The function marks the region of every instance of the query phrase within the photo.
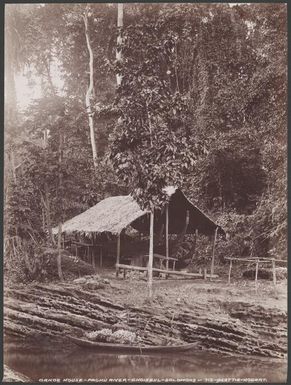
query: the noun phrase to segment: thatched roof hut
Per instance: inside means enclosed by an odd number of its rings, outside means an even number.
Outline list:
[[[127,195],[128,196],[117,196],[106,198],[84,212],[65,222],[62,227],[62,231],[66,233],[80,232],[89,233],[93,232],[96,233],[101,233],[105,232],[114,234],[115,235],[119,234],[125,228],[138,218],[146,214],[147,212],[141,210],[139,206],[131,196]],[[58,229],[54,227],[53,232],[57,233]]]
[[[131,225],[135,229],[145,234],[149,234],[149,211],[145,210],[141,210],[136,201],[129,195],[125,196],[116,196],[107,198],[90,208],[84,212],[65,222],[62,227],[62,233],[69,233],[79,232],[84,233],[110,233],[116,235],[120,234],[124,229]],[[224,234],[223,229],[219,226],[197,207],[189,201],[180,189],[172,187],[165,189],[170,198],[168,209],[169,211],[169,234],[179,234],[185,223],[186,212],[189,211],[189,223],[187,227],[186,233],[190,234],[195,232],[196,228],[201,233],[207,235],[212,235],[217,228],[219,233]],[[164,222],[165,214],[165,209],[155,211],[155,221],[154,225],[155,231],[159,229],[160,223]],[[55,234],[59,231],[55,227],[52,232]]]

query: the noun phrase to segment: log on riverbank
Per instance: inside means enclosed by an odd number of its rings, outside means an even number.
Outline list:
[[[189,342],[198,342],[198,348],[228,354],[259,355],[269,357],[284,357],[287,352],[287,312],[274,308],[267,309],[261,306],[242,302],[218,302],[214,305],[198,303],[194,305],[184,304],[178,307],[173,304],[159,306],[155,303],[148,305],[134,306],[123,303],[118,290],[111,287],[110,300],[106,295],[106,291],[89,291],[77,285],[65,283],[45,285],[39,284],[16,289],[12,288],[5,291],[4,302],[4,329],[6,337],[12,336],[23,339],[32,338],[36,340],[41,337],[62,338],[69,336],[80,336],[85,332],[109,328],[113,330],[124,329],[133,331],[140,336],[142,342],[153,345],[160,345],[170,340],[180,344]]]

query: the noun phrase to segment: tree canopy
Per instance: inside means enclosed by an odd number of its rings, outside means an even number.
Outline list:
[[[51,228],[62,217],[68,219],[110,195],[132,193],[142,207],[161,206],[168,200],[162,189],[169,184],[183,188],[194,202],[211,213],[233,235],[221,251],[240,256],[245,252],[261,255],[286,257],[286,224],[287,80],[287,10],[285,4],[241,4],[233,6],[226,4],[124,4],[124,26],[120,32],[117,28],[117,4],[93,3],[87,8],[88,34],[94,57],[94,88],[90,99],[96,144],[98,151],[97,168],[93,163],[85,98],[89,82],[88,53],[83,15],[86,4],[12,4],[6,6],[5,53],[5,201],[5,224],[6,238],[20,237],[26,241],[49,242]],[[32,100],[28,107],[21,109],[21,100],[17,100],[17,86],[15,79],[21,72],[32,88],[38,83],[42,96]],[[122,60],[116,62],[115,51],[118,32],[122,38],[121,48]],[[62,205],[59,204],[57,173],[62,174]],[[122,73],[122,83],[116,87],[116,72]],[[60,140],[62,140],[62,161],[60,165]]]

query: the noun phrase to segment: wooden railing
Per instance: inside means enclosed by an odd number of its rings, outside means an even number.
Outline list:
[[[275,287],[277,282],[276,275],[276,262],[282,263],[286,263],[287,264],[286,260],[277,259],[271,258],[273,259],[267,258],[241,258],[229,257],[225,257],[225,260],[229,260],[230,262],[229,266],[228,279],[228,283],[230,283],[231,274],[232,266],[232,261],[235,261],[247,263],[252,263],[256,264],[255,277],[255,284],[257,287],[258,272],[259,268],[259,264],[270,264],[272,265],[273,277],[273,282]]]
[[[162,269],[156,268],[152,268],[152,271],[155,272],[163,273],[167,276],[168,275],[174,275],[187,277],[192,278],[216,278],[219,276],[214,274],[213,275],[209,274],[195,273],[189,273],[181,271],[171,270]],[[123,271],[123,275],[125,279],[126,271],[132,270],[137,271],[148,271],[148,267],[120,264],[121,263],[117,264],[116,263],[117,275],[118,275],[120,271],[124,270]]]

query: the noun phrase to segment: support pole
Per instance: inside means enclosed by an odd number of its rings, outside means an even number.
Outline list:
[[[156,245],[159,245],[163,237],[164,227],[165,227],[164,223],[162,223],[158,234],[157,235],[156,239],[155,240]]]
[[[117,264],[116,269],[116,275],[118,278],[118,273],[119,269],[118,266],[120,262],[120,234],[118,234],[117,245],[117,253],[116,266]]]
[[[94,249],[95,248],[91,247],[91,251],[92,265],[94,269],[95,271],[96,269],[96,265]],[[90,248],[89,249],[90,251]]]
[[[259,261],[256,262],[255,278],[255,282],[256,292],[257,290],[257,283],[258,273]]]
[[[193,253],[191,257],[191,261],[190,264],[192,264],[192,262],[196,256],[197,252],[197,244],[198,236],[199,232],[198,229],[195,229],[195,233],[194,244]]]
[[[232,267],[232,259],[230,259],[229,271],[228,276],[228,284],[230,284],[230,280]]]
[[[154,212],[153,210],[150,214],[150,237],[149,252],[148,271],[148,280],[149,296],[151,299],[152,295],[152,290],[153,270],[153,250],[154,230]]]
[[[196,248],[199,232],[198,227],[196,230],[195,228],[195,248],[194,252],[196,253]]]
[[[166,259],[167,257],[166,266],[166,270],[169,270],[169,216],[168,203],[166,206],[166,235],[165,233],[166,241]]]
[[[210,275],[213,275],[214,273],[214,268],[215,252],[215,246],[217,237],[218,227],[216,227],[214,235],[213,247],[212,251],[212,255],[211,268]]]
[[[204,280],[208,279],[207,278],[207,268],[204,268]],[[210,276],[211,278],[211,275]]]

